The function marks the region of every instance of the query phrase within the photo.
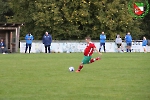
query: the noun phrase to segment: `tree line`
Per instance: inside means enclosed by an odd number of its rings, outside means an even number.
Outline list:
[[[43,34],[47,31],[52,35],[53,39],[60,40],[79,40],[84,39],[85,36],[91,36],[92,39],[98,40],[101,33],[103,31],[105,32],[108,40],[111,40],[115,38],[117,34],[120,34],[123,38],[127,32],[130,32],[134,40],[135,39],[142,39],[143,36],[146,36],[149,40],[150,38],[150,11],[144,18],[140,19],[140,18],[137,19],[129,13],[129,3],[131,0],[0,0],[0,22],[15,23],[24,23],[24,25],[21,29],[20,39],[24,39],[24,36],[29,32],[31,32],[36,40],[38,40],[42,39]],[[134,1],[143,2],[143,0],[132,0],[133,3]]]

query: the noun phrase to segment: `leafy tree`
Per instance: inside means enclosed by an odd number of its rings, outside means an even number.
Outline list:
[[[14,14],[12,13],[10,8],[9,7],[8,2],[5,0],[0,0],[0,22],[7,22],[7,18],[10,18],[8,17]]]
[[[150,8],[149,8],[149,13],[145,16],[141,25],[141,29],[144,30],[144,34],[143,35],[142,34],[140,39],[142,39],[143,36],[145,36],[147,39],[150,39]],[[149,4],[150,4],[150,0],[149,0]],[[150,6],[150,5],[149,6]]]
[[[52,35],[53,39],[62,40],[66,40],[73,39],[75,40],[80,39],[84,39],[85,36],[89,35],[94,39],[99,39],[99,36],[103,30],[106,34],[108,39],[115,39],[116,35],[120,34],[123,38],[127,32],[130,31],[134,39],[138,39],[143,35],[145,30],[147,30],[147,28],[141,28],[141,24],[143,20],[139,19],[136,19],[129,13],[128,8],[128,2],[131,0],[10,0],[9,4],[14,13],[13,18],[8,19],[8,22],[16,22],[25,23],[25,25],[21,30],[21,39],[23,39],[25,34],[28,32],[32,32],[33,36],[34,34],[35,39],[41,39],[45,31],[49,31]],[[144,23],[146,23],[148,19],[147,20],[146,18]],[[148,27],[149,24],[147,23],[146,27]]]

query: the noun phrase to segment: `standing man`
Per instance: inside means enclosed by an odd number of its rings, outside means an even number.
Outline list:
[[[131,34],[130,36],[130,32],[129,31],[125,37],[125,39],[127,47],[126,46],[127,52],[131,52],[132,39]]]
[[[106,36],[103,31],[102,34],[100,36],[100,44],[99,53],[101,50],[102,45],[104,49],[104,52],[106,52],[105,48],[105,44]]]
[[[146,49],[147,43],[146,37],[143,37],[142,45],[144,52],[145,53],[146,53]]]
[[[29,48],[29,54],[31,52],[31,48],[33,39],[34,39],[32,35],[30,34],[32,33],[28,33],[25,37],[26,43],[25,53],[27,53],[28,46]]]
[[[48,49],[48,53],[50,53],[50,48],[52,40],[52,36],[47,32],[45,32],[45,35],[43,37],[43,43],[45,47],[45,53],[47,53],[47,47]]]

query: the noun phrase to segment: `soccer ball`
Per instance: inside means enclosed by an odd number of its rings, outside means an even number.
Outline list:
[[[69,67],[69,71],[72,72],[74,71],[74,67]]]

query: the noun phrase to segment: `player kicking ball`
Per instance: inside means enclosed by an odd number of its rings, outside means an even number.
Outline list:
[[[94,51],[96,51],[101,55],[103,54],[101,53],[97,50],[95,45],[93,45],[95,44],[91,42],[91,38],[90,37],[86,37],[85,40],[87,43],[87,45],[84,51],[84,57],[81,64],[79,66],[78,70],[76,70],[76,72],[80,72],[83,67],[84,64],[89,64],[101,59],[100,57],[94,58],[92,58],[92,55]]]

